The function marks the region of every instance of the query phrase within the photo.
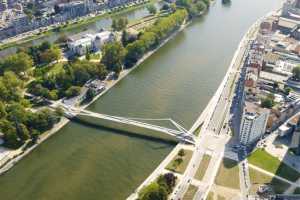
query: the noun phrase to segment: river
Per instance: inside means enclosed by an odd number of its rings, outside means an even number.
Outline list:
[[[231,6],[223,6],[219,0],[212,5],[207,15],[194,21],[194,22],[153,55],[105,95],[88,108],[93,111],[120,116],[163,118],[170,117],[179,122],[187,128],[191,126],[204,108],[215,91],[226,71],[239,42],[246,31],[255,20],[270,11],[280,6],[280,0],[233,0]],[[99,128],[91,127],[72,122],[67,125],[18,164],[6,174],[0,177],[0,199],[11,200],[117,200],[125,199],[155,168],[171,150],[175,145],[161,141],[151,140],[128,133]]]

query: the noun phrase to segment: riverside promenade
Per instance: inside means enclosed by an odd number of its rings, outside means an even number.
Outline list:
[[[233,97],[233,89],[239,77],[239,71],[247,51],[247,48],[254,36],[257,32],[260,24],[263,19],[273,13],[273,12],[257,20],[248,30],[243,37],[234,55],[230,65],[223,79],[215,93],[201,114],[190,129],[189,132],[192,133],[196,131],[202,125],[200,133],[196,140],[196,145],[188,149],[193,149],[194,151],[193,155],[183,175],[179,177],[179,182],[175,188],[174,187],[175,194],[170,194],[171,198],[176,200],[182,198],[188,187],[188,183],[193,177],[196,172],[193,163],[200,164],[205,149],[200,150],[204,142],[204,135],[208,134],[210,124],[213,123],[214,115],[220,115],[219,110],[221,104],[224,113],[222,113],[225,117],[228,113],[229,109],[225,109],[220,102],[227,98],[221,98],[225,96]],[[164,173],[167,166],[177,154],[179,150],[186,147],[186,145],[179,143],[151,174],[145,180],[126,200],[136,200],[141,189],[153,182],[160,175]],[[217,156],[213,172],[209,177],[209,181],[205,185],[205,191],[199,192],[202,189],[198,188],[197,197],[205,199],[214,181],[221,160],[224,155],[226,139],[222,148],[218,149],[218,152],[214,152]],[[225,103],[225,108],[229,107],[231,104],[231,99],[227,99]],[[222,119],[218,118],[218,123],[222,124],[225,120],[223,116]],[[179,190],[178,185],[184,186]],[[195,149],[199,149],[196,152]]]

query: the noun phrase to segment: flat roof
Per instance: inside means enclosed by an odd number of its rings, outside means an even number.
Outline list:
[[[294,20],[289,19],[281,17],[280,16],[278,23],[279,26],[292,29],[296,27],[296,26],[300,23]]]
[[[247,101],[245,101],[245,110],[247,114],[248,112],[250,117],[252,113],[253,114],[254,118],[256,114],[260,115],[260,114],[268,112],[268,109],[264,108],[261,108],[260,105],[258,105],[254,103]]]

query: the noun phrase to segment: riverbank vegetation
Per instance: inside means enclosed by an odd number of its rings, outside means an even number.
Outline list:
[[[56,73],[48,73],[44,74],[28,84],[27,89],[28,87],[28,92],[36,96],[40,96],[52,100],[57,100],[65,97],[69,98],[80,94],[81,87],[89,80],[94,79],[104,79],[107,73],[105,66],[99,63],[90,62],[86,60],[79,60],[72,62],[63,64],[60,68]]]
[[[168,195],[172,192],[176,184],[176,181],[177,177],[172,173],[166,173],[168,174],[161,175],[158,177],[156,181],[150,184],[141,190],[139,194],[138,200],[166,200],[168,199]]]
[[[187,11],[184,9],[179,9],[170,15],[164,18],[159,19],[155,24],[151,26],[139,35],[138,39],[134,42],[130,43],[126,46],[125,65],[125,67],[129,68],[133,66],[145,53],[155,48],[160,44],[162,40],[166,39],[170,34],[176,30],[178,30],[187,18]]]
[[[167,166],[166,169],[167,169],[174,172],[183,174],[184,173],[191,158],[193,153],[193,151],[189,150],[185,150],[181,149],[178,153],[173,159]]]
[[[0,62],[0,67],[1,71],[0,78],[0,131],[3,135],[4,142],[4,146],[15,149],[21,146],[27,141],[31,140],[35,141],[41,133],[52,128],[59,120],[59,114],[47,109],[43,109],[35,112],[31,110],[31,106],[28,100],[24,98],[24,86],[30,78],[29,73],[33,65],[33,61],[30,56],[23,52],[7,57]]]
[[[177,7],[173,4],[162,9],[163,15],[158,15],[156,21],[143,29],[134,37],[123,37],[121,42],[118,41],[106,44],[102,49],[102,56],[100,62],[93,62],[86,60],[61,61],[62,53],[60,49],[56,44],[52,44],[45,42],[40,45],[31,47],[27,49],[22,48],[15,54],[2,59],[0,63],[0,130],[3,134],[4,141],[4,145],[11,148],[17,148],[24,144],[27,140],[36,140],[39,134],[50,129],[59,121],[59,116],[63,113],[47,110],[38,110],[33,109],[30,101],[25,98],[26,92],[34,96],[42,99],[57,100],[65,97],[69,98],[80,94],[81,88],[88,80],[95,79],[104,80],[109,71],[114,71],[117,75],[125,68],[131,68],[147,53],[156,48],[173,33],[179,29],[188,19],[192,14],[195,5],[199,11],[208,7],[204,7],[199,5],[208,5],[206,0],[189,1],[179,0],[176,3]],[[119,19],[114,21],[113,28],[117,31],[125,33],[128,22],[126,19]],[[150,6],[148,11],[154,13],[154,9]],[[186,155],[181,157],[189,157],[189,151]]]

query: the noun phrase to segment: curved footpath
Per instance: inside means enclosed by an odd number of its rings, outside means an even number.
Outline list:
[[[22,147],[16,150],[9,152],[7,156],[4,157],[6,158],[0,159],[0,175],[1,175],[6,172],[14,166],[15,164],[32,151],[40,144],[53,135],[66,125],[70,120],[66,118],[63,117],[59,123],[55,125],[52,129],[41,135],[36,144],[29,148],[24,151],[21,151]],[[185,29],[191,22],[190,21],[185,23],[178,29],[178,30],[173,33],[167,38],[157,47],[154,50],[150,51],[143,56],[132,68],[121,71],[118,79],[113,81],[109,81],[105,90],[96,96],[92,101],[85,105],[80,107],[81,109],[85,109],[86,108],[107,92],[115,85],[125,77],[132,71],[135,69],[148,58],[172,39],[179,33]]]

